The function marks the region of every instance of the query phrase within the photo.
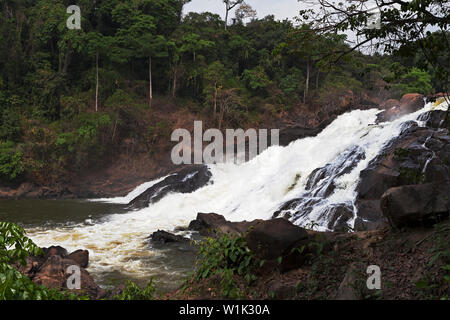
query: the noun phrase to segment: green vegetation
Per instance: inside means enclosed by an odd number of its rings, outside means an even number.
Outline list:
[[[187,0],[92,1],[77,1],[82,13],[81,30],[69,30],[66,26],[66,2],[62,0],[39,0],[35,1],[8,1],[0,3],[0,9],[4,14],[0,22],[0,140],[2,151],[0,162],[0,181],[31,180],[39,184],[48,184],[68,178],[68,173],[79,173],[87,168],[100,167],[119,153],[121,142],[131,138],[151,151],[158,140],[166,137],[147,133],[147,127],[168,120],[154,115],[166,104],[176,105],[177,110],[185,108],[219,127],[256,125],[267,115],[272,116],[287,112],[304,103],[310,111],[327,112],[338,96],[351,90],[357,94],[377,94],[391,85],[393,95],[413,91],[428,93],[434,90],[443,90],[442,75],[420,50],[399,50],[388,54],[376,53],[370,56],[349,49],[345,36],[332,32],[316,32],[308,21],[298,26],[288,20],[278,21],[272,16],[257,19],[253,9],[242,1],[226,1],[226,13],[235,8],[237,18],[233,24],[226,26],[220,16],[210,13],[192,13],[182,16],[182,9]],[[439,61],[445,61],[445,42],[440,40],[440,33],[426,35],[430,44],[437,45]],[[139,126],[144,119],[149,123]]]
[[[121,293],[117,295],[112,298],[114,300],[153,300],[156,289],[152,278],[150,280],[144,288],[142,288],[130,281],[127,281],[125,288]]]
[[[55,300],[84,299],[74,294],[63,292],[37,285],[24,275],[15,269],[12,264],[19,263],[26,267],[26,258],[30,255],[40,255],[44,252],[34,244],[31,239],[27,238],[23,229],[19,226],[15,224],[6,222],[0,222],[0,300]]]
[[[196,270],[193,278],[197,281],[204,279],[209,279],[217,276],[220,280],[221,295],[226,298],[236,299],[244,297],[245,289],[240,287],[237,281],[238,277],[243,278],[247,286],[251,284],[256,278],[254,274],[257,267],[259,267],[264,263],[257,259],[247,246],[244,235],[236,236],[228,234],[217,234],[217,237],[209,237],[198,243],[198,256],[196,262]]]

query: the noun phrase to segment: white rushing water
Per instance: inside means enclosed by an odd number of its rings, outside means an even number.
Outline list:
[[[287,147],[275,146],[270,148],[250,161],[239,165],[231,164],[210,165],[213,183],[189,194],[169,194],[158,202],[143,209],[122,214],[110,215],[103,222],[93,225],[86,224],[70,228],[44,229],[32,229],[28,231],[32,239],[40,246],[60,245],[70,250],[84,248],[90,251],[91,265],[89,270],[93,272],[109,272],[115,270],[125,273],[135,274],[149,272],[140,259],[156,254],[146,246],[145,240],[151,233],[159,229],[170,231],[179,226],[187,226],[190,221],[196,218],[198,212],[214,212],[224,215],[227,220],[236,221],[259,219],[269,219],[279,206],[288,200],[297,198],[304,192],[307,179],[313,170],[330,163],[345,151],[358,146],[364,150],[365,156],[351,172],[340,177],[335,181],[337,187],[327,200],[326,205],[341,203],[352,203],[356,197],[355,190],[360,173],[390,140],[399,135],[403,123],[410,120],[416,120],[421,113],[428,111],[433,106],[430,102],[423,109],[391,122],[374,125],[377,113],[381,110],[374,109],[362,111],[357,110],[341,115],[317,136],[301,139],[293,142]],[[126,203],[162,179],[158,179],[139,186],[126,197],[96,200],[116,203]],[[317,206],[309,216],[295,222],[300,225],[305,225],[313,221],[324,231],[326,222],[319,216],[324,208]],[[438,107],[444,109],[444,103]]]

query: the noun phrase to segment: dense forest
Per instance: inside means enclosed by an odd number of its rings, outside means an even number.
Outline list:
[[[287,114],[299,106],[307,110],[326,109],[340,94],[347,93],[389,97],[398,97],[407,92],[431,93],[445,90],[441,80],[422,53],[413,49],[392,50],[390,55],[381,50],[369,55],[356,50],[351,51],[345,36],[335,31],[320,34],[312,31],[310,23],[288,20],[280,21],[271,16],[259,18],[251,7],[239,1],[234,19],[228,25],[217,15],[210,13],[183,13],[184,0],[106,0],[100,1],[80,0],[75,3],[81,8],[81,30],[67,29],[67,7],[75,2],[64,0],[0,0],[0,178],[3,183],[19,182],[26,179],[45,184],[55,181],[67,171],[79,171],[98,162],[105,154],[114,155],[123,139],[138,136],[150,146],[160,139],[169,140],[169,134],[175,124],[160,117],[151,117],[166,103],[207,119],[216,127],[258,125],[263,115]],[[145,115],[152,119],[139,132],[133,124]],[[224,1],[224,10],[229,8],[228,1]],[[347,50],[352,52],[345,55],[337,54]]]

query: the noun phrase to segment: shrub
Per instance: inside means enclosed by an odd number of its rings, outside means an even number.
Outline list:
[[[241,297],[243,293],[238,286],[235,278],[239,276],[243,277],[248,286],[256,279],[254,272],[261,263],[250,250],[243,235],[235,236],[228,234],[222,234],[215,238],[210,237],[199,243],[199,249],[196,264],[196,270],[194,276],[195,280],[206,279],[213,276],[219,276],[221,279],[220,286],[222,295],[227,298],[237,298]]]
[[[113,297],[114,300],[152,300],[156,290],[153,279],[153,277],[143,289],[131,281],[127,281],[124,291],[120,294]]]
[[[8,141],[4,143],[0,143],[0,178],[7,180],[13,180],[19,177],[24,171],[24,167],[22,161],[22,157],[23,155],[21,151],[17,151],[14,149],[14,145],[12,141]]]

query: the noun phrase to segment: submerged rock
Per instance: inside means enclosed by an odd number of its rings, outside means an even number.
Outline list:
[[[190,239],[184,237],[179,235],[175,235],[165,231],[159,230],[155,232],[150,236],[151,241],[158,244],[175,243],[186,243],[190,242]]]
[[[210,181],[211,173],[206,165],[193,165],[195,166],[190,166],[170,175],[163,180],[148,189],[130,202],[128,206],[132,209],[139,209],[147,207],[149,204],[156,203],[169,193],[191,193],[204,186]]]

